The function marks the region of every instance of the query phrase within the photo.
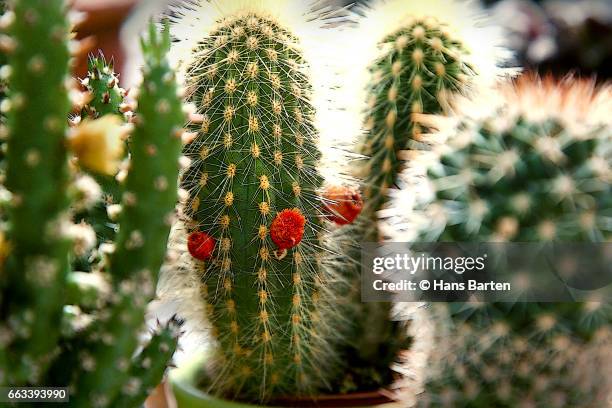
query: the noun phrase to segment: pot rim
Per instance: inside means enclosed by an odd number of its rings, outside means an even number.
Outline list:
[[[187,395],[191,399],[195,399],[212,402],[216,401],[223,402],[225,407],[230,408],[234,408],[293,407],[313,408],[340,407],[377,407],[396,402],[389,397],[390,392],[383,389],[373,391],[342,394],[335,394],[312,396],[308,397],[304,396],[288,396],[275,399],[266,405],[261,405],[245,402],[226,400],[222,398],[214,396],[196,387],[191,380],[195,374],[199,366],[199,360],[198,361],[183,367],[175,369],[170,372],[169,379],[173,392],[176,396],[177,391],[183,396]]]

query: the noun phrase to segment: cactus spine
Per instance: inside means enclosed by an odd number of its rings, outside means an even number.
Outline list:
[[[193,260],[193,267],[202,281],[201,291],[208,305],[209,319],[219,346],[212,363],[217,369],[212,387],[215,393],[237,398],[264,400],[286,393],[305,393],[320,384],[325,364],[328,360],[326,337],[318,323],[323,321],[326,273],[323,265],[322,230],[319,219],[320,202],[316,194],[323,181],[316,167],[320,155],[316,143],[317,133],[312,121],[314,109],[310,101],[311,83],[304,70],[306,64],[294,35],[264,13],[243,11],[219,20],[210,34],[196,46],[187,69],[188,101],[196,105],[198,121],[191,126],[197,137],[184,151],[192,161],[182,179],[182,187],[190,193],[184,209],[189,234],[204,233],[216,240],[216,246],[209,260]],[[202,251],[192,251],[192,255],[204,258]]]
[[[577,242],[604,242],[610,239],[610,226],[606,221],[612,215],[610,177],[612,129],[606,117],[612,103],[609,87],[595,90],[593,83],[585,82],[555,84],[552,80],[524,78],[516,85],[502,89],[503,100],[492,103],[486,99],[477,103],[474,110],[466,109],[449,132],[449,145],[430,163],[427,177],[432,188],[433,198],[420,204],[415,214],[429,220],[417,224],[423,240],[467,242],[505,241],[528,242],[556,241]],[[605,379],[595,367],[601,364],[602,369],[610,365],[609,355],[593,354],[610,347],[611,341],[612,306],[606,301],[565,303],[492,303],[477,307],[461,304],[450,304],[454,319],[462,324],[459,333],[463,338],[449,353],[458,357],[450,360],[446,375],[431,381],[430,390],[436,399],[444,389],[452,395],[451,405],[490,406],[517,406],[521,401],[540,406],[600,406],[601,390],[606,391]],[[483,383],[473,381],[475,370],[488,372]],[[486,103],[492,105],[482,113]]]
[[[71,216],[86,202],[91,202],[99,188],[90,178],[85,187],[71,184],[69,160],[68,115],[71,104],[68,96],[69,32],[68,11],[63,0],[34,0],[9,3],[9,10],[2,18],[2,44],[10,56],[9,98],[3,105],[9,117],[4,131],[8,136],[6,188],[10,191],[7,213],[8,235],[0,235],[0,382],[12,386],[69,386],[71,406],[137,406],[159,382],[176,346],[179,322],[174,320],[153,330],[152,338],[135,357],[139,336],[144,324],[145,306],[153,295],[158,271],[162,262],[176,198],[183,116],[175,79],[164,57],[170,45],[169,31],[158,37],[153,29],[143,47],[147,56],[145,76],[147,81],[140,98],[139,119],[134,134],[134,151],[125,190],[123,225],[110,263],[97,264],[93,273],[70,272],[71,260],[95,243],[95,236],[85,224],[72,225]],[[104,139],[117,136],[116,125],[103,122],[97,129]],[[81,142],[99,143],[88,131],[75,124]],[[70,201],[76,190],[91,190],[77,201]]]

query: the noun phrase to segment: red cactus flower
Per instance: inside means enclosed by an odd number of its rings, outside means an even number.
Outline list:
[[[279,250],[286,250],[297,246],[301,241],[303,236],[306,219],[298,209],[294,208],[295,209],[286,209],[277,214],[270,227],[270,237],[277,246]]]
[[[324,209],[325,217],[338,225],[344,225],[352,223],[360,213],[363,206],[363,202],[360,194],[358,190],[354,188],[343,186],[329,186],[324,193],[324,197],[326,201]]]
[[[215,239],[208,234],[200,231],[192,232],[188,237],[188,244],[187,244],[189,252],[194,258],[202,261],[210,259],[212,257],[213,253],[216,243]]]

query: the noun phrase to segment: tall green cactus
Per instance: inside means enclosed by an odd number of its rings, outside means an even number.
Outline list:
[[[583,82],[557,84],[528,78],[499,92],[505,97],[487,107],[488,99],[475,104],[474,110],[467,108],[449,133],[448,148],[430,163],[427,178],[432,187],[433,199],[422,202],[414,214],[424,222],[417,223],[421,240],[468,242],[506,241],[525,242],[607,242],[611,236],[609,221],[612,211],[610,177],[612,130],[606,114],[612,106],[612,99],[608,89],[594,90],[593,83]],[[429,387],[434,402],[440,403],[445,395],[452,397],[449,404],[482,407],[494,406],[509,407],[529,402],[537,406],[600,406],[603,391],[609,386],[596,370],[574,371],[585,364],[611,364],[592,353],[611,345],[612,307],[607,299],[599,302],[549,303],[494,303],[475,305],[451,304],[450,309],[461,328],[458,333],[461,338],[448,353],[453,356],[441,377],[433,377]]]
[[[210,34],[200,41],[192,52],[186,72],[189,101],[197,107],[198,120],[190,128],[198,137],[184,149],[192,163],[183,176],[182,185],[189,193],[184,209],[195,269],[202,282],[201,293],[208,305],[208,318],[213,327],[218,349],[212,358],[215,369],[211,387],[215,393],[236,398],[262,400],[289,393],[305,393],[323,384],[330,357],[326,331],[333,323],[323,320],[327,274],[324,263],[325,252],[320,219],[320,201],[316,196],[323,180],[316,167],[320,154],[316,145],[317,132],[313,123],[314,107],[310,101],[311,83],[303,68],[307,63],[299,50],[298,40],[293,34],[263,13],[243,12],[220,20]],[[211,242],[217,243],[213,252]]]
[[[91,399],[111,404],[115,396],[120,400],[131,394],[121,386],[130,380],[128,363],[139,342],[133,332],[124,330],[123,325],[128,324],[132,327],[139,327],[143,323],[146,304],[153,294],[158,272],[165,257],[167,240],[174,215],[179,165],[178,158],[182,144],[181,139],[181,125],[184,118],[174,75],[168,65],[165,55],[170,46],[170,36],[167,30],[159,36],[151,24],[149,36],[142,46],[146,61],[143,81],[138,102],[136,126],[132,137],[131,164],[123,195],[123,210],[120,220],[120,228],[114,252],[110,259],[110,272],[117,297],[106,318],[100,321],[95,332],[108,336],[110,340],[94,343],[91,350],[87,352],[96,368],[76,378],[77,404],[85,404]],[[142,291],[141,301],[135,304],[133,298],[135,291]]]
[[[69,25],[65,17],[66,10],[63,1],[28,1],[15,3],[12,10],[12,20],[3,39],[8,46],[11,73],[7,108],[8,144],[6,187],[12,194],[12,205],[8,212],[10,226],[8,236],[12,250],[5,264],[2,279],[3,290],[10,286],[10,292],[5,290],[2,299],[2,316],[9,324],[8,329],[19,337],[14,339],[6,367],[10,367],[8,383],[36,382],[51,358],[59,333],[57,329],[61,318],[63,301],[63,286],[68,268],[68,257],[70,246],[65,227],[68,222],[68,203],[67,194],[68,180],[67,153],[64,147],[67,124],[66,120],[70,107],[65,81],[68,76],[69,57],[68,41]],[[25,279],[26,284],[15,284]]]
[[[9,231],[0,235],[0,382],[12,386],[69,386],[71,407],[139,405],[159,382],[176,347],[179,321],[174,320],[153,330],[151,340],[136,354],[143,328],[146,304],[153,296],[158,271],[164,259],[167,239],[175,208],[183,120],[182,105],[174,75],[164,57],[170,46],[169,32],[158,35],[153,28],[143,46],[145,56],[145,84],[141,93],[130,168],[125,187],[122,226],[114,251],[100,250],[113,253],[109,263],[97,264],[95,273],[70,272],[71,259],[93,242],[88,225],[72,225],[71,216],[83,203],[71,200],[82,186],[72,186],[68,161],[73,140],[68,138],[68,115],[71,104],[68,96],[69,32],[68,10],[63,0],[32,0],[9,3],[9,9],[2,19],[2,47],[8,52],[10,66],[9,95],[3,106],[8,116],[6,131],[8,143],[6,187],[10,194],[8,210],[1,218],[8,219]],[[118,125],[98,119],[96,131],[109,138],[116,137]],[[81,124],[74,129],[83,142],[99,143]],[[2,211],[7,206],[3,195]],[[76,197],[83,202],[90,198]]]
[[[364,214],[372,219],[368,228],[375,228],[377,224],[376,212],[384,208],[388,200],[388,189],[397,186],[402,163],[400,156],[401,151],[426,147],[422,137],[423,129],[413,119],[414,114],[438,114],[443,112],[453,94],[465,94],[474,71],[465,61],[468,53],[463,43],[446,32],[444,23],[431,19],[424,19],[415,21],[383,39],[380,46],[387,50],[371,67],[372,80],[369,85],[366,127],[367,133],[360,152],[368,157],[363,170],[365,175]],[[380,233],[373,229],[367,233],[377,242]]]
[[[364,135],[356,149],[364,158],[357,163],[355,174],[361,184],[364,205],[360,215],[352,224],[339,229],[337,239],[343,242],[350,259],[361,259],[361,242],[378,242],[384,237],[380,227],[380,212],[389,206],[389,189],[398,188],[400,172],[405,165],[405,151],[428,149],[428,140],[421,135],[427,132],[414,119],[415,114],[442,114],[454,96],[467,93],[477,73],[468,62],[470,54],[463,39],[450,34],[447,24],[453,22],[436,19],[438,2],[434,2],[429,9],[425,4],[417,14],[410,2],[380,1],[357,11],[365,15],[360,21],[364,25],[372,15],[392,20],[402,18],[388,27],[380,27],[385,37],[377,38],[378,56],[374,61],[369,61],[369,80],[367,84]],[[393,320],[394,305],[390,303],[361,303],[360,283],[361,263],[354,262],[344,269],[348,279],[355,283],[350,295],[349,312],[354,323],[348,338],[352,339],[352,346],[345,350],[346,358],[355,362],[347,368],[347,375],[337,387],[344,390],[376,389],[392,382],[394,375],[392,368],[401,351],[410,347],[407,324]],[[375,20],[367,28],[376,23],[384,26],[388,22]],[[455,7],[452,1],[445,6]],[[373,35],[367,31],[364,36]],[[400,13],[391,17],[390,13]]]

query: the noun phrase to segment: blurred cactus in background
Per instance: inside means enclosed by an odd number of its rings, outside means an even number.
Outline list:
[[[76,222],[84,222],[92,226],[98,241],[91,251],[87,251],[74,259],[74,267],[83,270],[91,270],[92,259],[102,260],[96,250],[102,242],[115,240],[117,229],[117,213],[122,192],[120,181],[125,177],[125,170],[120,173],[122,161],[127,157],[128,147],[129,126],[121,126],[131,121],[133,116],[132,107],[127,97],[127,92],[119,86],[119,77],[113,70],[113,63],[106,61],[103,55],[89,57],[89,73],[72,90],[78,97],[71,116],[70,123],[75,130],[70,140],[72,149],[77,157],[76,166],[89,173],[88,175],[79,174],[74,184],[77,197],[81,198],[82,205],[77,206],[74,217]],[[100,186],[94,195],[92,190],[96,184]]]
[[[611,236],[610,219],[612,215],[611,187],[612,131],[608,117],[612,104],[612,93],[609,85],[596,89],[593,82],[569,79],[561,83],[525,77],[499,91],[497,97],[464,104],[458,116],[453,118],[423,118],[430,126],[439,127],[446,144],[440,146],[430,155],[421,155],[428,171],[426,191],[411,218],[423,241],[468,242],[608,242]],[[431,405],[438,406],[514,407],[519,406],[602,406],[610,390],[609,375],[602,374],[610,367],[612,305],[595,298],[590,302],[558,303],[455,303],[448,304],[458,329],[449,337],[449,348],[440,359],[443,366],[440,374],[433,377],[428,387]]]
[[[469,94],[476,86],[496,77],[501,72],[497,65],[502,60],[503,49],[497,49],[498,36],[485,24],[481,25],[482,12],[472,4],[460,1],[444,0],[417,4],[390,0],[373,2],[354,9],[359,27],[352,35],[357,48],[352,49],[351,63],[363,59],[356,67],[368,67],[365,93],[354,99],[364,99],[365,133],[357,148],[357,153],[363,157],[356,165],[354,171],[364,193],[362,214],[350,225],[340,228],[336,240],[344,243],[350,259],[360,259],[361,244],[365,242],[378,242],[389,237],[389,223],[380,219],[389,205],[393,190],[401,188],[400,175],[411,150],[428,150],[432,142],[428,137],[427,130],[414,120],[414,116],[420,114],[441,114],[448,110],[457,96]],[[345,275],[354,285],[348,300],[350,319],[355,323],[347,336],[353,344],[346,351],[344,359],[352,361],[346,376],[337,387],[345,391],[376,389],[392,382],[396,374],[392,368],[399,359],[401,352],[410,348],[411,341],[405,321],[397,321],[393,303],[362,303],[360,289],[361,264],[355,261],[344,268]]]
[[[119,120],[89,118],[81,123],[71,118],[72,130],[68,126],[71,105],[81,105],[88,96],[95,109],[87,109],[89,116],[104,110],[96,97],[101,88],[84,94],[69,90],[70,49],[78,50],[79,43],[69,43],[70,31],[67,6],[63,0],[34,0],[9,3],[9,9],[2,17],[2,48],[8,54],[9,68],[3,68],[9,91],[3,106],[8,122],[1,128],[8,145],[6,160],[6,192],[2,198],[2,227],[0,245],[0,383],[12,386],[69,386],[71,406],[138,406],[160,381],[176,346],[179,327],[178,321],[154,328],[142,351],[136,353],[145,327],[145,308],[153,296],[158,272],[166,253],[167,238],[174,216],[184,115],[174,75],[164,57],[171,44],[168,29],[159,35],[152,26],[143,46],[146,61],[131,140],[130,167],[122,187],[123,206],[116,243],[103,242],[98,250],[105,260],[92,266],[93,273],[71,271],[70,265],[98,244],[96,234],[84,219],[75,219],[75,214],[91,206],[101,196],[101,187],[74,164],[89,170],[86,162],[107,166],[117,149],[105,149],[110,145],[123,144],[122,136],[130,130]],[[114,93],[116,85],[107,81],[104,87]],[[100,74],[97,65],[89,76]],[[119,99],[110,97],[113,108]],[[77,156],[69,166],[71,155]]]

